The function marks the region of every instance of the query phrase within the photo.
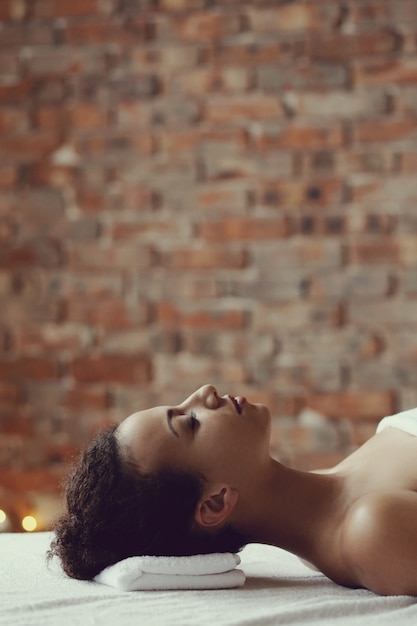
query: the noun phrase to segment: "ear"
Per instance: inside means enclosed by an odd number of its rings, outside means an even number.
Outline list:
[[[197,506],[194,517],[196,522],[202,527],[215,527],[220,525],[227,519],[234,509],[237,503],[239,495],[237,489],[232,488],[227,486],[222,488],[216,493],[211,495],[204,499],[200,500]]]

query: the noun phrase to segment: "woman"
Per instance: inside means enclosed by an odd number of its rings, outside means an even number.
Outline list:
[[[248,403],[244,397],[220,396],[212,385],[204,385],[177,407],[162,406],[132,414],[117,427],[100,435],[85,453],[69,481],[67,491],[67,513],[58,521],[51,553],[59,555],[67,574],[79,578],[91,578],[108,565],[135,554],[176,555],[238,550],[249,542],[267,543],[291,551],[338,583],[349,587],[364,587],[381,594],[417,594],[417,438],[397,428],[385,428],[333,469],[310,472],[291,469],[271,458],[269,451],[271,416],[266,406]]]

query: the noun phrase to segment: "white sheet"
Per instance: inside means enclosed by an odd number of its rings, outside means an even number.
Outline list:
[[[115,626],[214,626],[276,626],[282,624],[296,626],[352,626],[356,625],[377,626],[407,626],[417,623],[417,598],[405,596],[393,597],[380,597],[364,590],[351,590],[338,586],[319,573],[309,570],[292,555],[276,548],[254,544],[247,547],[241,552],[242,566],[248,578],[243,588],[228,590],[202,591],[124,592],[92,582],[78,581],[67,578],[56,563],[47,568],[44,556],[52,536],[48,533],[32,534],[0,534],[0,624],[6,626]]]

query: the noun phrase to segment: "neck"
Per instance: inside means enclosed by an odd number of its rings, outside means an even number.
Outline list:
[[[305,472],[291,469],[271,459],[268,467],[261,474],[261,478],[245,493],[240,494],[240,503],[235,524],[237,528],[250,537],[251,541],[273,545],[289,551],[303,558],[314,562],[319,549],[319,543],[331,528],[334,519],[341,507],[340,496],[340,478],[334,475]]]

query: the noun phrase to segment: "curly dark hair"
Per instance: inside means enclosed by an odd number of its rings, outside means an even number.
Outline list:
[[[122,448],[116,437],[116,425],[98,435],[84,452],[67,480],[66,491],[67,511],[54,523],[55,536],[47,557],[58,556],[67,575],[79,579],[91,579],[106,567],[128,557],[138,555],[188,555],[215,552],[238,552],[248,541],[244,536],[230,527],[225,527],[216,534],[202,532],[194,521],[194,511],[201,494],[204,476],[173,471],[166,467],[152,473],[143,473],[126,450]]]

